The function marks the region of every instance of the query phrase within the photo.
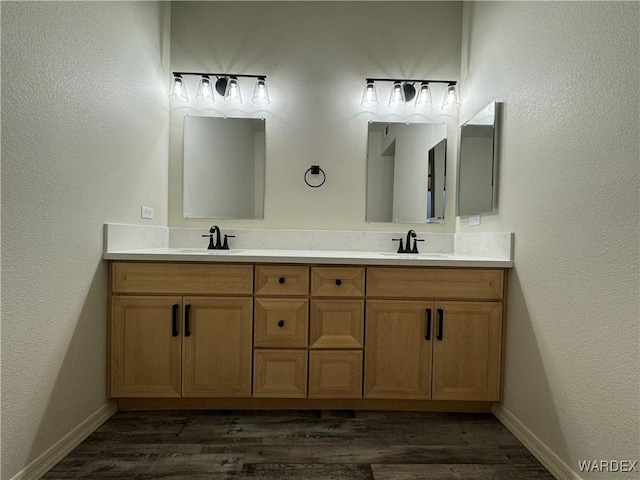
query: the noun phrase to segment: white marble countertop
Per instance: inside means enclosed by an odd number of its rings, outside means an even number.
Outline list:
[[[333,264],[429,266],[444,267],[466,267],[509,268],[513,267],[513,261],[505,259],[447,253],[398,254],[393,252],[348,251],[308,250],[241,249],[221,250],[208,250],[204,248],[154,248],[145,249],[110,251],[103,254],[104,260],[139,261],[209,262],[246,263],[278,263]]]

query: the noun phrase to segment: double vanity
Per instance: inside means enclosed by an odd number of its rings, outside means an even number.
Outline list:
[[[259,408],[395,409],[457,411],[489,411],[493,402],[501,400],[506,273],[512,265],[512,235],[508,233],[445,233],[417,236],[411,229],[403,242],[399,233],[247,229],[224,232],[214,225],[207,234],[196,228],[141,227],[111,224],[105,226],[105,258],[109,263],[109,302],[108,389],[120,409]],[[183,219],[264,219],[265,120],[188,116],[184,117]],[[444,223],[448,124],[372,122],[368,125],[366,222],[373,223]],[[495,206],[497,102],[492,103],[461,127],[461,152],[457,172],[457,215],[491,212]],[[303,177],[308,187],[321,187],[326,179],[310,183],[307,177],[323,170],[313,164]]]
[[[121,409],[230,408],[294,408],[486,411],[501,398],[506,272],[512,265],[509,258],[493,258],[455,253],[421,254],[397,254],[393,252],[253,249],[209,250],[202,248],[164,248],[107,250],[103,258],[109,261],[109,390]]]

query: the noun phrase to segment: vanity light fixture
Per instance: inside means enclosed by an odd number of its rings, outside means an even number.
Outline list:
[[[201,77],[196,96],[196,99],[201,102],[210,104],[215,102],[214,90],[219,95],[224,97],[225,101],[234,104],[242,104],[242,96],[240,90],[239,78],[257,78],[252,101],[259,105],[268,105],[270,102],[265,75],[228,74],[220,73],[174,72],[173,72],[173,80],[170,90],[170,97],[172,100],[184,103],[189,100],[182,76],[197,76]],[[217,77],[215,84],[212,84],[212,77]]]
[[[270,103],[270,99],[268,93],[267,85],[266,84],[265,77],[258,77],[256,84],[254,88],[253,97],[253,102],[260,105],[267,105]]]
[[[415,99],[414,107],[417,109],[425,109],[430,108],[433,104],[431,92],[431,85],[437,83],[442,83],[447,84],[447,91],[443,100],[442,109],[447,110],[460,105],[457,90],[457,82],[448,80],[406,79],[376,78],[366,78],[366,85],[362,98],[361,105],[366,108],[371,108],[377,106],[377,97],[374,82],[392,82],[393,84],[388,105],[390,108],[395,109],[403,107],[406,103],[411,102]],[[416,90],[415,84],[419,84],[419,91]]]
[[[182,76],[178,73],[174,73],[174,77],[170,89],[170,93],[169,97],[173,100],[182,103],[188,102],[188,97],[185,86],[184,87]]]
[[[428,82],[421,82],[420,88],[417,95],[416,100],[414,107],[417,109],[426,109],[430,108],[433,104],[432,99],[431,90],[430,86]]]
[[[372,80],[367,80],[365,90],[362,98],[361,105],[366,108],[370,108],[374,107],[378,105],[377,95],[375,85]]]
[[[207,75],[203,75],[200,81],[196,97],[197,100],[203,103],[214,103],[215,101],[213,93],[213,88],[211,84],[210,77]]]
[[[449,110],[456,107],[460,107],[460,100],[459,102],[457,87],[455,83],[452,84],[450,83],[447,88],[443,101],[442,108],[444,110]]]
[[[233,76],[229,78],[227,83],[224,96],[224,100],[232,104],[242,104],[242,98],[239,86],[237,77]]]
[[[394,82],[388,104],[391,109],[399,108],[403,107],[406,103],[406,98],[402,82]]]

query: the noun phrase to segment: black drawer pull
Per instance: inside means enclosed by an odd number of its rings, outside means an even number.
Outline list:
[[[185,330],[184,335],[185,337],[189,337],[191,335],[189,321],[190,321],[189,316],[191,305],[185,305]]]
[[[285,283],[285,279],[284,277],[280,277],[278,280],[278,281],[280,284],[284,284]]]
[[[432,312],[430,308],[426,309],[426,329],[425,340],[430,341],[431,337],[431,332],[432,316]]]
[[[282,328],[285,325],[285,321],[284,320],[280,320],[277,322],[277,326]]]
[[[336,285],[339,286],[343,283],[342,282],[340,279],[336,279],[335,282]]]
[[[172,307],[172,336],[176,338],[179,334],[177,321],[177,317],[179,306],[178,304],[174,304]]]
[[[438,309],[438,329],[437,340],[442,341],[443,339],[443,327],[444,313],[443,309]]]

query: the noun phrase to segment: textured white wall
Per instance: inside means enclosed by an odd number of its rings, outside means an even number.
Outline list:
[[[148,224],[166,225],[167,191],[169,5],[163,2],[2,2],[2,447],[2,479],[11,478],[33,460],[105,404],[107,272],[101,257],[103,222],[140,223],[140,205],[155,207],[155,219]]]
[[[472,2],[464,4],[462,67],[462,96],[467,100],[460,115],[463,122],[491,100],[505,101],[500,167],[499,211],[493,215],[483,215],[481,227],[465,227],[467,218],[461,218],[458,231],[515,231],[515,268],[509,280],[506,373],[504,406],[575,471],[579,459],[637,459],[640,451],[639,344],[639,107],[640,4],[633,2]]]
[[[171,70],[266,74],[272,103],[263,109],[251,103],[252,81],[242,84],[244,103],[238,107],[231,106],[218,97],[210,108],[193,101],[186,106],[171,104],[169,222],[171,226],[209,227],[211,220],[182,219],[182,120],[185,113],[221,116],[263,116],[266,120],[266,190],[265,217],[263,221],[215,221],[222,226],[261,228],[301,228],[377,230],[398,228],[390,224],[365,222],[367,121],[447,122],[449,126],[449,158],[455,158],[458,112],[445,113],[439,107],[445,86],[434,85],[434,107],[427,116],[419,114],[409,105],[397,113],[387,107],[391,83],[378,84],[378,107],[370,114],[360,106],[365,77],[394,77],[457,80],[460,70],[461,2],[174,2],[172,6],[171,33]],[[304,171],[317,163],[327,174],[326,185],[317,189],[308,188],[303,181]],[[454,231],[454,203],[449,202],[446,225],[415,225],[418,232]],[[187,79],[190,96],[195,94],[197,80]],[[455,187],[454,175],[449,175],[448,186],[452,192]]]

